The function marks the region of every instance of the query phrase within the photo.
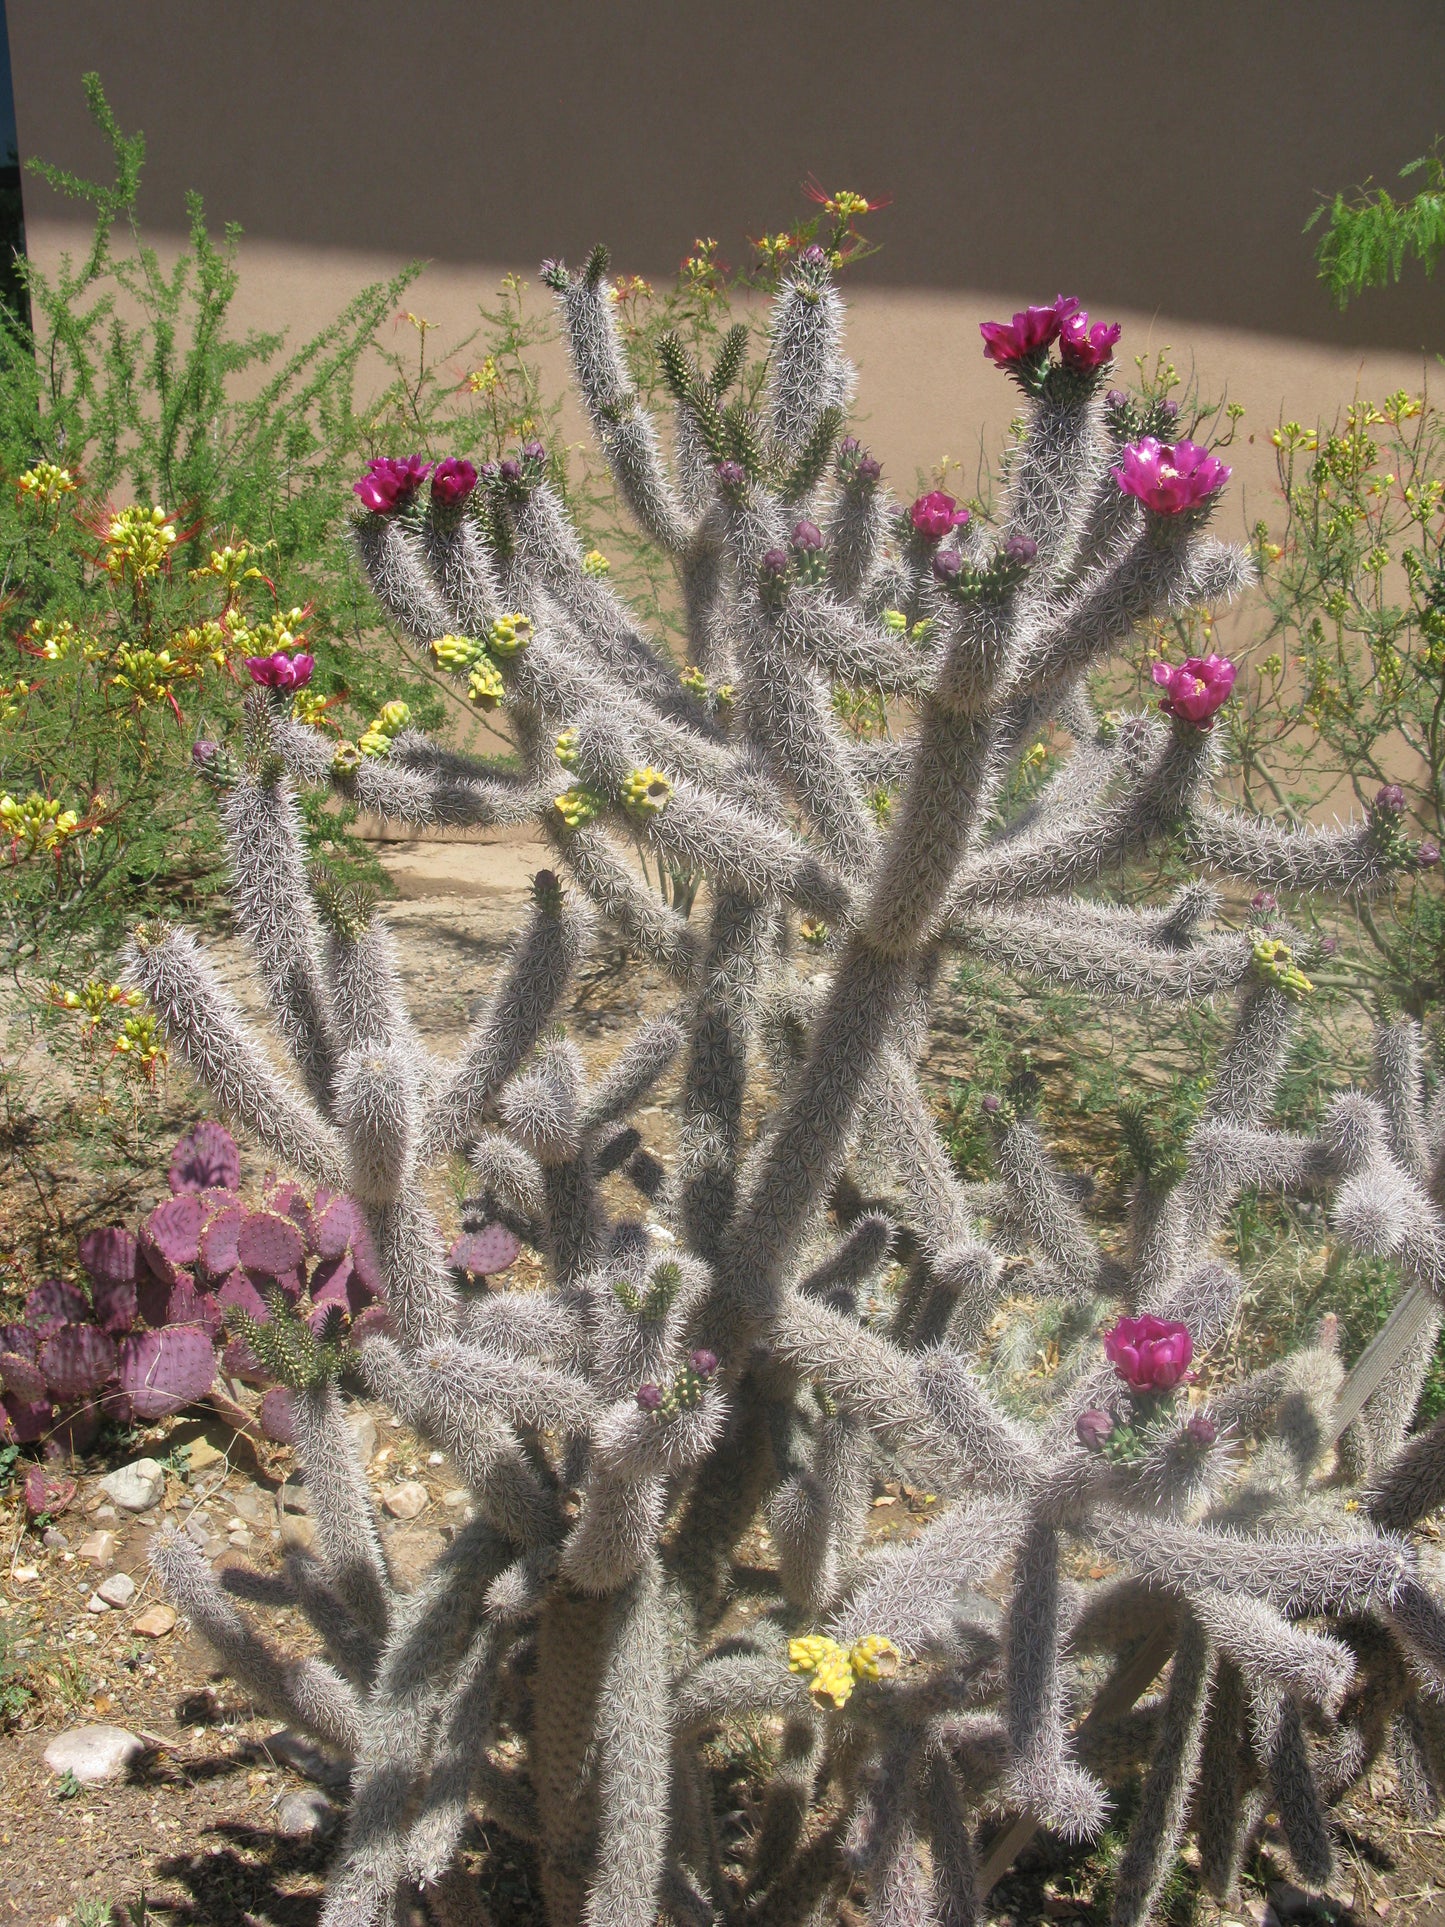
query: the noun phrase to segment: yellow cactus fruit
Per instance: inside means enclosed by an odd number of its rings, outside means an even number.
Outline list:
[[[563,767],[570,768],[575,766],[577,760],[576,747],[576,732],[571,729],[565,729],[557,736],[554,747],[555,758]]]
[[[477,661],[468,678],[467,692],[469,700],[481,707],[489,710],[496,707],[504,697],[505,687],[499,671],[493,663],[484,657]]]
[[[485,655],[484,645],[473,638],[448,634],[434,640],[429,647],[434,660],[439,667],[453,671],[462,671],[470,668]]]
[[[526,648],[532,637],[533,625],[529,617],[518,612],[499,615],[488,629],[487,644],[493,655],[503,658],[509,657]]]
[[[856,1641],[849,1652],[849,1661],[856,1676],[861,1679],[876,1679],[893,1677],[901,1662],[901,1656],[895,1644],[884,1635],[866,1635]]]
[[[665,806],[672,792],[672,783],[662,772],[651,766],[631,770],[623,784],[621,794],[622,805],[635,815],[644,816],[660,812]]]
[[[554,805],[569,828],[576,828],[590,821],[598,815],[603,800],[582,787],[573,787],[554,798]]]

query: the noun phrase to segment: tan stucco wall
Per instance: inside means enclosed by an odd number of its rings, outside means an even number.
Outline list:
[[[885,247],[849,281],[866,432],[900,488],[946,453],[971,468],[980,445],[996,446],[1015,397],[980,356],[976,320],[1064,289],[1125,324],[1128,353],[1165,346],[1247,407],[1231,511],[1240,523],[1266,510],[1273,469],[1266,431],[1281,416],[1330,416],[1351,394],[1419,383],[1423,346],[1445,340],[1445,291],[1419,276],[1338,316],[1317,287],[1300,226],[1320,192],[1394,170],[1434,137],[1445,61],[1445,8],[1422,0],[1213,0],[1207,9],[1159,0],[1014,0],[1014,4],[730,0],[721,7],[624,0],[593,8],[551,0],[509,10],[465,0],[306,0],[144,0],[9,0],[20,148],[83,171],[103,168],[105,151],[80,101],[79,74],[99,69],[122,125],[148,134],[146,218],[159,231],[179,229],[186,187],[202,190],[213,221],[238,220],[247,232],[238,319],[304,333],[328,319],[359,284],[420,255],[435,263],[408,303],[458,334],[501,272],[608,239],[619,269],[666,274],[700,231],[740,259],[746,234],[796,219],[804,174],[895,197],[869,224]],[[81,239],[68,206],[32,179],[26,189],[31,250],[42,267]]]

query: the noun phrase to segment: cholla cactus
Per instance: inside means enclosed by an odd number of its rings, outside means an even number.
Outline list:
[[[361,1201],[384,1279],[389,1327],[349,1355],[362,1382],[451,1460],[476,1512],[414,1592],[390,1574],[326,1343],[287,1363],[318,1542],[287,1575],[325,1650],[298,1662],[266,1644],[187,1540],[162,1535],[155,1558],[169,1590],[257,1700],[352,1758],[353,1802],[322,1917],[328,1927],[394,1922],[405,1887],[442,1878],[472,1809],[535,1842],[557,1927],[819,1919],[854,1884],[878,1924],[977,1919],[1000,1809],[1080,1839],[1104,1825],[1116,1781],[1145,1769],[1114,1918],[1145,1921],[1192,1814],[1209,1880],[1227,1887],[1250,1834],[1273,1809],[1305,1881],[1329,1872],[1328,1803],[1392,1742],[1423,1802],[1444,1774],[1445,1606],[1421,1570],[1410,1529],[1445,1495],[1445,1425],[1406,1439],[1445,1280],[1445,1144],[1425,1126],[1415,1033],[1382,1039],[1379,1094],[1342,1097],[1315,1139],[1273,1129],[1270,1110],[1310,958],[1279,921],[1222,931],[1203,880],[1162,906],[1120,909],[1089,892],[1150,845],[1261,889],[1366,890],[1390,873],[1389,814],[1338,831],[1284,830],[1213,801],[1214,718],[1230,683],[1218,659],[1170,667],[1166,712],[1095,718],[1087,681],[1146,617],[1235,594],[1249,566],[1206,527],[1227,470],[1104,388],[1114,332],[1062,302],[984,331],[1028,399],[995,530],[937,493],[900,508],[843,420],[850,382],[828,256],[805,251],[779,291],[765,412],[728,400],[742,344],[705,372],[669,343],[673,463],[619,352],[600,249],[579,276],[549,262],[582,396],[624,502],[677,567],[692,666],[681,676],[587,555],[534,443],[475,478],[468,464],[373,463],[356,540],[386,611],[462,678],[484,663],[523,767],[505,776],[403,728],[345,764],[270,691],[252,696],[248,760],[226,776],[239,904],[296,1078],[286,1082],[189,936],[142,930],[129,959],[176,1052],[272,1157]],[[1170,1170],[1141,1179],[1123,1258],[1107,1254],[1031,1123],[994,1101],[998,1185],[956,1181],[916,1078],[937,974],[959,950],[1113,1001],[1234,999],[1238,1014],[1201,1117]],[[407,824],[537,822],[557,854],[486,1009],[449,1059],[434,1058],[408,1020],[381,914],[336,914],[308,883],[292,784],[328,784]],[[1393,1259],[1417,1289],[1411,1345],[1389,1339],[1344,1400],[1331,1334],[1205,1404],[1188,1390],[1190,1369],[1225,1343],[1242,1288],[1214,1241],[1244,1185],[1321,1195],[1344,1242]],[[594,1082],[556,1023],[579,964],[610,932],[670,975],[678,997]],[[1003,1286],[995,1241],[1018,1254],[1008,1288],[1065,1301],[1066,1351],[1037,1424],[1006,1414],[977,1356]],[[700,1746],[721,1722],[758,1714],[777,1721],[778,1759],[753,1840],[725,1856]],[[474,1290],[466,1238],[448,1256],[427,1180],[445,1159],[469,1159],[482,1200],[468,1236],[494,1225],[544,1256],[545,1288]],[[940,1505],[916,1541],[867,1551],[862,1531],[876,1478],[892,1469],[929,1487]],[[1073,753],[1021,815],[999,823],[1008,772],[1050,721],[1072,733]],[[630,1117],[676,1066],[681,1150],[670,1171],[645,1151]],[[704,913],[684,922],[640,881],[634,852],[707,878]],[[736,1549],[761,1516],[780,1560],[775,1596],[734,1593]],[[860,746],[836,722],[838,687],[886,697],[899,729]],[[1153,1699],[1105,1687],[1086,1722],[1100,1657]]]

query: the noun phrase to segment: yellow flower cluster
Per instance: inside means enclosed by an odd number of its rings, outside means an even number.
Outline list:
[[[0,724],[12,721],[19,715],[21,704],[30,691],[30,685],[22,678],[11,684],[0,683]]]
[[[153,1078],[157,1069],[168,1057],[157,1020],[147,1012],[128,1017],[124,1022],[113,1043],[114,1054],[125,1058],[131,1068],[149,1078]]]
[[[80,818],[74,809],[62,809],[59,803],[32,791],[22,802],[8,793],[0,794],[0,834],[9,839],[14,853],[18,854],[18,845],[27,844],[27,854],[53,851],[77,831]]]
[[[478,369],[468,372],[464,385],[471,394],[490,395],[501,385],[502,379],[493,356],[489,355]]]
[[[159,505],[148,509],[137,506],[122,511],[110,520],[107,528],[104,567],[115,578],[128,580],[137,585],[159,574],[165,565],[176,539],[175,528]]]
[[[789,1671],[799,1675],[810,1674],[809,1691],[815,1698],[828,1700],[840,1710],[850,1698],[858,1681],[891,1677],[897,1671],[902,1658],[896,1645],[884,1635],[865,1635],[847,1649],[826,1635],[809,1635],[791,1640],[788,1647]]]
[[[298,689],[292,694],[291,711],[295,720],[308,727],[318,727],[324,722],[328,706],[328,698],[315,690],[308,687]]]
[[[672,792],[672,783],[663,772],[650,765],[630,771],[622,786],[620,799],[624,807],[633,815],[643,818],[656,814],[664,808]]]
[[[228,600],[238,591],[240,583],[249,579],[266,580],[261,570],[251,565],[252,549],[244,544],[229,544],[222,548],[212,550],[208,562],[190,572],[193,580],[211,577],[218,579],[227,591]]]
[[[40,506],[53,509],[67,494],[76,491],[77,483],[70,470],[42,460],[20,475],[17,484],[20,494]]]
[[[554,806],[569,828],[577,828],[596,818],[605,800],[583,787],[573,787],[554,798]]]
[[[26,646],[49,661],[63,660],[81,639],[80,633],[68,619],[51,621],[36,617],[26,630]]]
[[[262,657],[295,649],[305,644],[304,626],[308,617],[304,608],[294,607],[284,612],[276,612],[253,626],[242,621],[234,622],[228,631],[232,649],[237,655]]]
[[[183,667],[168,649],[157,650],[121,644],[114,657],[116,672],[111,679],[112,685],[130,693],[141,703],[154,703],[166,700],[172,694],[172,684],[177,673],[183,673]]]
[[[1282,940],[1259,936],[1253,941],[1252,952],[1256,969],[1265,980],[1273,984],[1291,998],[1298,999],[1312,994],[1314,986],[1295,964],[1292,951]]]
[[[600,550],[593,549],[584,556],[582,564],[584,573],[589,577],[598,578],[606,576],[610,571],[610,561]]]
[[[101,979],[90,979],[78,991],[71,989],[62,991],[58,985],[52,983],[50,991],[51,1001],[60,1007],[80,1014],[87,1032],[91,1032],[98,1028],[112,1009],[117,1006],[130,1009],[138,1008],[144,1001],[141,992]]]

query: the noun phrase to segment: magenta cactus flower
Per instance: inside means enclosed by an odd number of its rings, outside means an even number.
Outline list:
[[[912,503],[909,514],[913,528],[927,540],[938,541],[956,527],[963,526],[971,518],[967,508],[960,508],[953,497],[938,489],[919,497]]]
[[[986,322],[979,324],[986,358],[1003,368],[1037,360],[1059,336],[1062,324],[1079,308],[1075,298],[1059,296],[1054,303],[1046,306],[1031,306],[1015,313],[1009,322]]]
[[[1152,668],[1152,680],[1165,691],[1159,706],[1167,714],[1181,719],[1202,730],[1212,727],[1213,719],[1230,695],[1237,676],[1236,667],[1230,659],[1212,654],[1205,658],[1189,657],[1180,666],[1158,661]]]
[[[823,536],[816,524],[804,517],[796,523],[791,532],[791,540],[794,547],[804,552],[814,552],[823,548]]]
[[[1075,1423],[1075,1434],[1078,1441],[1087,1450],[1098,1452],[1115,1429],[1115,1421],[1112,1414],[1102,1409],[1092,1408],[1080,1414]]]
[[[1202,505],[1229,481],[1232,470],[1199,445],[1185,438],[1170,446],[1147,434],[1123,449],[1120,463],[1111,469],[1120,490],[1137,498],[1146,508],[1161,516],[1172,516]]]
[[[1114,347],[1122,332],[1120,324],[1095,323],[1091,328],[1087,312],[1077,309],[1061,318],[1058,337],[1061,361],[1065,367],[1076,373],[1088,373],[1096,371],[1111,359]]]
[[[1136,1393],[1170,1392],[1189,1379],[1193,1350],[1191,1335],[1186,1325],[1147,1314],[1136,1317],[1123,1317],[1102,1337],[1107,1357],[1122,1380]]]
[[[303,652],[291,657],[279,651],[267,657],[249,657],[245,659],[245,665],[254,683],[262,687],[287,691],[304,687],[310,681],[314,668],[314,655]]]
[[[404,458],[386,457],[372,459],[368,464],[368,474],[353,485],[353,491],[368,510],[378,514],[391,513],[410,499],[431,472],[431,466],[418,453]]]
[[[462,458],[449,458],[437,464],[431,475],[431,494],[433,502],[445,507],[454,506],[467,498],[477,486],[478,472],[471,462]]]

